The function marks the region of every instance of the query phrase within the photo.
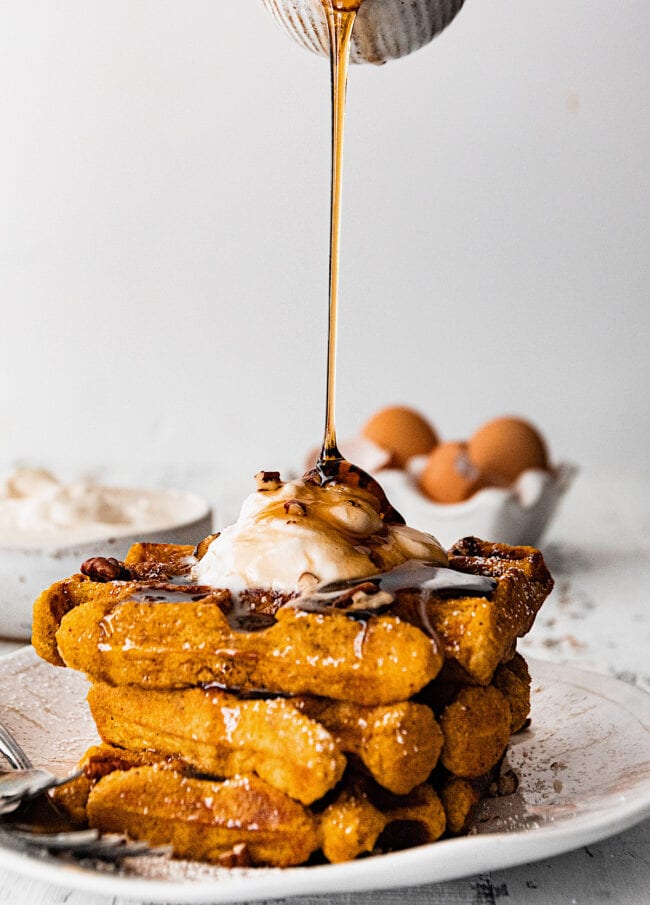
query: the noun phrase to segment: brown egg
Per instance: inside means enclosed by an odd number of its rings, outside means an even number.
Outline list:
[[[360,434],[391,453],[390,467],[403,468],[411,457],[428,453],[437,445],[439,441],[436,433],[428,421],[415,411],[407,407],[395,406],[383,409],[375,414],[363,427]]]
[[[500,417],[489,422],[479,428],[469,441],[467,451],[471,461],[486,477],[492,484],[510,484],[525,470],[531,468],[548,469],[548,457],[545,443],[539,432],[527,421],[514,417]]]
[[[467,455],[467,445],[462,442],[447,442],[439,445],[430,454],[420,479],[420,485],[425,494],[435,501],[442,503],[456,503],[467,499],[483,486],[480,472],[470,461]]]

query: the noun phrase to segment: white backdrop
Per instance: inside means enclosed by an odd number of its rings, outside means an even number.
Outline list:
[[[0,361],[0,431],[3,459],[48,464],[215,464],[247,474],[300,458],[321,436],[325,354],[328,175],[328,74],[326,62],[294,46],[254,0],[0,0]],[[426,50],[381,68],[354,68],[349,89],[339,387],[339,436],[353,434],[369,413],[392,401],[408,402],[428,414],[446,439],[466,435],[487,417],[506,412],[524,413],[546,431],[553,455],[595,467],[644,467],[650,438],[649,391],[650,5],[644,0],[468,0],[455,23]]]

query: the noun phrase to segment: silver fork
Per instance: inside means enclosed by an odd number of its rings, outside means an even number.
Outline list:
[[[78,771],[64,778],[60,778],[45,770],[32,768],[18,768],[5,773],[0,773],[0,817],[14,812],[20,807],[22,803],[37,797],[48,790],[67,783],[81,775],[82,771]]]
[[[28,756],[5,726],[0,722],[0,750],[12,767],[12,772],[0,773],[0,816],[13,812],[19,808],[23,801],[29,800],[56,786],[64,784],[81,775],[81,770],[65,778],[60,778],[49,772],[41,769],[36,769]]]
[[[1,722],[0,725],[0,751],[9,762],[13,769],[31,769],[33,765],[30,759],[11,734]]]
[[[30,759],[6,727],[0,723],[0,751],[12,767],[11,771],[0,775],[0,839],[21,850],[46,852],[66,855],[78,858],[93,858],[109,861],[119,861],[125,858],[145,855],[162,856],[172,854],[169,846],[151,847],[146,841],[135,841],[122,834],[102,834],[98,829],[75,830],[47,833],[37,832],[33,825],[3,821],[1,817],[17,810],[25,802],[42,794],[47,790],[71,781],[81,775],[82,771],[78,771],[64,778],[57,777],[47,771],[34,768]]]

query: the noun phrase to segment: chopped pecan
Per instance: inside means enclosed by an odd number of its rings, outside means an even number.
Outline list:
[[[303,516],[307,514],[307,506],[299,500],[295,499],[289,499],[284,504],[284,509],[287,514],[298,516]]]
[[[303,592],[308,589],[315,589],[320,581],[317,576],[310,572],[306,571],[301,574],[298,579],[297,584],[300,591]]]
[[[280,473],[276,471],[260,471],[255,476],[258,491],[270,491],[278,489],[283,483],[280,477]]]
[[[217,532],[207,536],[197,546],[194,551],[194,555],[198,560],[202,559],[212,542],[218,538],[221,532]]]
[[[125,567],[124,563],[114,558],[97,557],[93,557],[84,561],[80,568],[81,572],[89,577],[92,581],[101,582],[108,582],[122,580],[130,580],[131,576],[129,570]]]
[[[395,601],[393,595],[379,589],[377,585],[372,582],[365,582],[350,588],[334,600],[333,608],[349,611],[363,610],[368,611],[377,610],[388,606]]]

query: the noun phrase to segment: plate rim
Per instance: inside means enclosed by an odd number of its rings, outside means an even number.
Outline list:
[[[73,863],[48,861],[0,845],[0,867],[59,887],[99,894],[109,893],[114,896],[162,904],[173,900],[180,905],[221,904],[302,895],[347,893],[385,889],[405,888],[459,879],[489,870],[500,870],[566,853],[617,834],[650,817],[650,779],[642,779],[633,797],[622,795],[615,798],[616,804],[594,813],[584,813],[563,824],[448,839],[370,859],[308,867],[253,869],[216,879],[162,880],[105,873]],[[575,687],[620,705],[637,720],[644,731],[650,732],[650,694],[616,678],[548,660],[528,658],[535,686],[545,681]],[[0,665],[13,661],[31,660],[40,664],[30,645],[0,658]],[[404,884],[403,877],[421,874],[427,863],[433,868],[428,878],[419,876],[416,883]],[[435,848],[436,856],[427,862]]]

